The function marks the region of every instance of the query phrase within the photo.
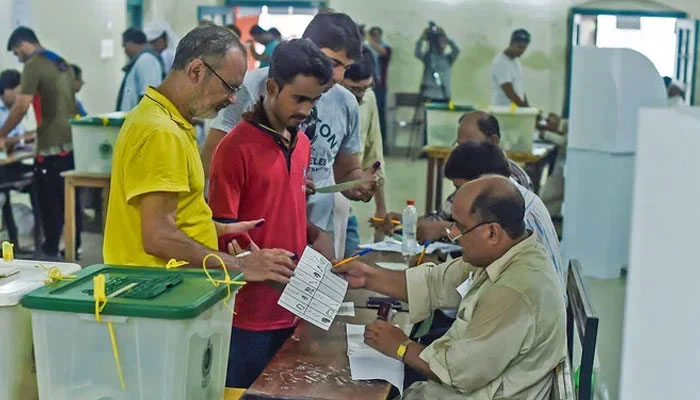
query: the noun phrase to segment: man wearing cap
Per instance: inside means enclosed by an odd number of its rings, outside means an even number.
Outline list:
[[[521,64],[518,60],[526,50],[530,42],[530,33],[524,29],[518,29],[512,33],[509,47],[503,52],[498,54],[491,63],[491,104],[499,106],[509,106],[513,103],[520,107],[526,107],[529,105],[524,90],[524,83]]]
[[[122,68],[125,74],[119,90],[117,101],[117,111],[129,111],[137,105],[146,92],[149,86],[157,87],[162,81],[165,75],[165,68],[162,60],[160,56],[149,44],[144,33],[140,30],[135,28],[130,28],[122,34],[123,46],[125,53],[129,58],[128,64]]]
[[[145,25],[144,32],[147,40],[155,51],[159,54],[163,62],[164,68],[166,72],[170,70],[174,60],[176,47],[177,47],[177,40],[169,24],[162,20],[157,20]]]

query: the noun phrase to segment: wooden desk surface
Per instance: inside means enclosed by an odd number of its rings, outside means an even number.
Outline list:
[[[353,399],[361,400],[386,399],[392,386],[384,381],[352,381],[347,351],[347,342],[345,330],[345,323],[366,324],[376,319],[376,310],[356,309],[356,317],[337,317],[330,329],[326,331],[304,322],[300,325],[254,383],[245,393],[243,399]],[[393,320],[405,331],[410,329],[407,313],[398,313]]]
[[[77,178],[100,179],[111,179],[111,173],[100,173],[82,172],[74,170],[70,170],[60,173],[65,178]]]
[[[5,158],[0,158],[0,166],[3,166],[15,163],[23,160],[30,159],[34,157],[34,152],[18,151],[13,153],[12,153]]]

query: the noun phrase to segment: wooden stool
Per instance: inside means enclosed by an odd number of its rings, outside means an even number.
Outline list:
[[[75,212],[75,187],[91,187],[104,188],[108,199],[108,195],[110,184],[110,173],[88,173],[72,170],[61,173],[65,180],[64,222],[65,262],[74,262],[76,257],[75,250],[76,221]]]
[[[448,158],[453,148],[441,147],[424,147],[423,151],[426,155],[428,162],[426,196],[426,202],[425,213],[427,214],[432,212],[439,207],[442,200],[442,184],[444,173],[444,164]]]

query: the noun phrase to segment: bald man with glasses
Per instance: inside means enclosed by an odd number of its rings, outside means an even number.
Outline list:
[[[548,399],[551,385],[551,371],[565,356],[565,306],[558,277],[546,252],[538,245],[532,232],[526,229],[523,221],[525,204],[517,187],[505,176],[488,176],[463,184],[455,198],[454,223],[447,228],[448,238],[463,248],[463,258],[439,265],[423,265],[403,271],[394,271],[375,267],[356,261],[337,267],[333,270],[348,280],[350,288],[365,288],[409,302],[409,317],[413,322],[425,319],[432,311],[443,308],[458,308],[457,318],[444,335],[427,346],[408,339],[402,330],[385,321],[377,320],[365,328],[365,343],[384,354],[402,361],[425,377],[428,381],[414,383],[404,392],[403,399],[488,399],[503,398]]]

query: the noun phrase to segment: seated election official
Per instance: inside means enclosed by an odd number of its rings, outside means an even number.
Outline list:
[[[427,347],[409,340],[402,330],[380,319],[366,326],[365,343],[389,356],[400,360],[426,377],[429,381],[412,384],[404,393],[403,399],[490,399],[503,398],[548,399],[551,386],[551,371],[565,356],[565,307],[558,277],[547,254],[524,224],[524,200],[518,189],[507,177],[487,176],[464,184],[457,193],[453,213],[455,222],[447,228],[449,240],[462,245],[464,257],[438,266],[424,265],[402,271],[395,271],[373,267],[356,261],[337,267],[334,271],[347,279],[350,288],[365,288],[409,302],[411,321],[420,321],[439,308],[458,308],[457,318],[447,332]]]
[[[243,114],[243,118],[219,144],[212,159],[209,203],[216,221],[223,223],[264,218],[265,223],[250,232],[251,239],[259,246],[265,248],[281,248],[301,256],[307,243],[306,180],[310,165],[311,147],[309,139],[299,129],[299,124],[309,116],[312,108],[332,80],[332,61],[311,41],[298,39],[279,44],[274,52],[265,86],[267,95],[258,99],[252,110]],[[242,388],[250,386],[293,331],[300,319],[277,304],[281,294],[278,289],[263,283],[249,283],[237,291],[226,386]]]

